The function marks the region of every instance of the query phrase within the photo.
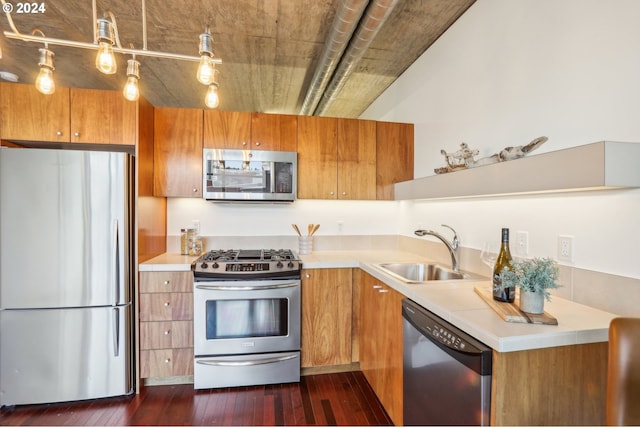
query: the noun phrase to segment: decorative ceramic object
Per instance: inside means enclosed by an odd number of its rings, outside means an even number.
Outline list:
[[[520,301],[520,310],[527,313],[534,314],[540,314],[544,313],[544,304],[545,298],[542,292],[531,292],[521,289],[519,303]]]

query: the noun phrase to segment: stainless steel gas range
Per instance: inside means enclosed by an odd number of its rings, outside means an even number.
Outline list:
[[[206,253],[191,264],[194,275],[194,385],[196,389],[293,382],[300,381],[300,284],[301,262],[293,250],[263,250],[217,250]]]

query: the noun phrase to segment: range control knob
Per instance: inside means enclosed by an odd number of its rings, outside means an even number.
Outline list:
[[[204,262],[199,266],[203,269],[204,269],[208,268],[208,264],[205,262]]]
[[[219,268],[219,264],[216,262],[214,262],[211,267],[214,269],[215,269]]]
[[[294,265],[292,261],[289,261],[287,267],[289,268],[293,268],[294,266]]]
[[[277,268],[283,268],[283,263],[280,261],[278,261],[276,265]]]

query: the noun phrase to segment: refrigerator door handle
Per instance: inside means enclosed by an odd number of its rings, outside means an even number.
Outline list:
[[[120,319],[119,308],[113,308],[113,339],[114,357],[119,357],[119,339],[120,331],[119,333],[120,325]]]
[[[114,306],[119,304],[120,275],[120,269],[119,232],[119,224],[117,218],[114,221],[114,252],[113,250],[114,258],[113,272],[114,276],[114,295],[115,297],[114,302]]]

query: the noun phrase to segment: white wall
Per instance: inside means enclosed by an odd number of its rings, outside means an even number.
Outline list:
[[[640,142],[640,26],[637,21],[640,14],[640,2],[636,0],[479,0],[387,90],[374,103],[361,117],[368,119],[415,122],[415,177],[433,175],[433,169],[445,165],[440,149],[454,152],[462,141],[481,151],[479,157],[488,156],[507,146],[524,144],[543,134],[550,139],[533,154],[604,140]],[[640,279],[639,249],[640,231],[640,189],[608,192],[450,201],[404,203],[402,233],[408,235],[420,224],[431,229],[444,222],[457,228],[465,246],[480,248],[485,240],[498,239],[501,226],[529,232],[530,255],[556,257],[557,235],[566,234],[575,236],[575,266]]]

